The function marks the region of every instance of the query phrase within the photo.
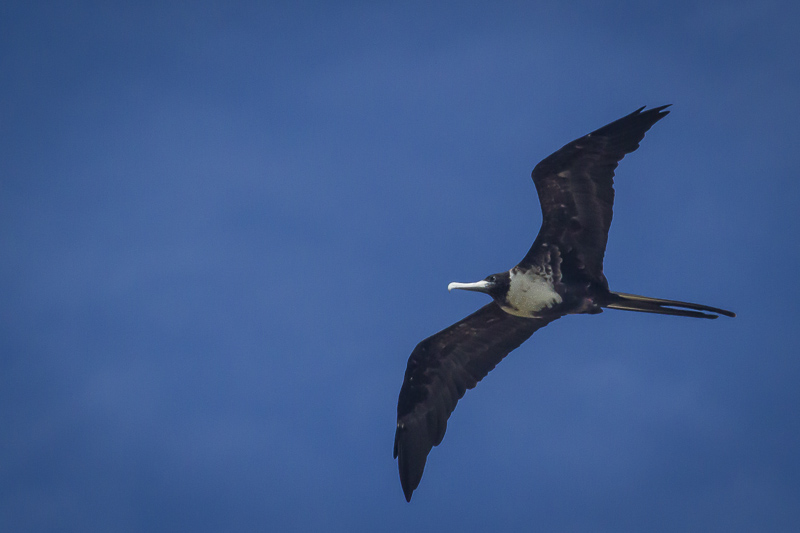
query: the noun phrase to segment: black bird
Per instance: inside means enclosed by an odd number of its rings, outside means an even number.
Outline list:
[[[567,314],[597,314],[606,308],[710,319],[723,315],[735,317],[733,312],[704,305],[612,292],[603,273],[603,261],[612,214],[614,196],[613,181],[614,172],[621,158],[637,149],[646,132],[669,112],[662,106],[645,111],[644,107],[566,145],[536,165],[531,175],[539,197],[543,218],[540,230],[532,246],[520,263],[508,271],[496,274],[474,283],[450,283],[447,290],[462,289],[488,293],[493,301],[457,323],[420,342],[410,355],[398,401],[394,456],[397,460],[402,488],[408,502],[420,482],[429,452],[442,441],[450,414],[467,389],[471,389],[508,354],[541,328]]]

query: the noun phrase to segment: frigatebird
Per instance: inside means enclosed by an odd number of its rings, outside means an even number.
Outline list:
[[[462,320],[420,342],[410,355],[398,401],[396,430],[393,453],[398,462],[401,485],[407,502],[420,482],[429,452],[443,440],[449,417],[459,399],[482,379],[508,354],[541,328],[567,314],[600,313],[605,308],[712,319],[722,315],[734,317],[734,312],[699,304],[654,298],[610,291],[602,269],[614,199],[613,178],[619,160],[637,149],[646,132],[669,112],[663,106],[643,111],[645,107],[569,143],[536,165],[532,174],[542,210],[542,226],[530,249],[520,263],[508,271],[491,275],[475,283],[450,283],[448,288],[485,292],[494,300]]]

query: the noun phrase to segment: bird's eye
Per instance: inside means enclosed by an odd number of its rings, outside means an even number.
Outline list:
[[[497,280],[495,275],[490,275],[487,280],[491,283],[495,283]]]

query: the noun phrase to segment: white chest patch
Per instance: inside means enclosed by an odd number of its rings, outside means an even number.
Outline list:
[[[536,316],[540,310],[551,307],[562,302],[562,297],[554,290],[552,275],[548,276],[543,273],[516,274],[512,271],[510,278],[510,284],[507,301],[513,308],[503,308],[508,312],[517,316],[528,317]]]

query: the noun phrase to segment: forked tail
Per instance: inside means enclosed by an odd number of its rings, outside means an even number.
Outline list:
[[[661,314],[700,318],[714,319],[721,315],[732,317],[736,316],[734,312],[699,304],[654,298],[630,294],[611,292],[610,302],[602,307],[606,308]]]

